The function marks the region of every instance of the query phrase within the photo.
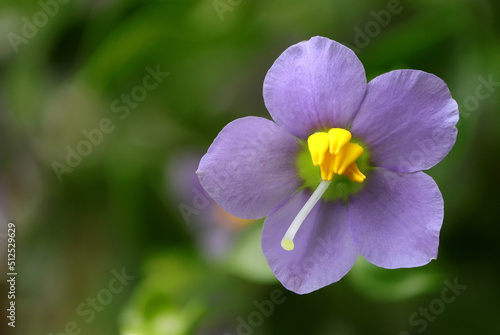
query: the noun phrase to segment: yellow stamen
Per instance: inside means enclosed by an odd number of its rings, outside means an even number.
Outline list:
[[[365,151],[360,145],[354,143],[348,142],[342,149],[336,157],[334,168],[334,173],[342,175],[349,166],[350,165],[355,162],[358,157]]]
[[[329,141],[330,141],[329,146],[329,151],[331,154],[338,155],[340,151],[344,146],[345,145],[350,142],[352,136],[350,132],[344,129],[340,128],[333,128],[328,131]]]
[[[326,153],[329,147],[329,138],[327,133],[319,132],[312,135],[308,137],[308,146],[314,166],[320,166],[323,162]]]
[[[350,142],[352,138],[351,133],[347,130],[339,128],[332,128],[327,132],[319,132],[312,135],[308,138],[308,146],[314,166],[320,166],[321,174],[321,178],[325,181],[332,181],[334,174],[340,175],[344,174],[352,180],[361,183],[366,177],[360,171],[355,162],[365,150],[360,145]]]
[[[366,175],[362,174],[358,167],[356,163],[354,162],[348,167],[344,173],[344,175],[348,176],[350,179],[356,182],[361,183],[366,179]]]
[[[322,179],[326,181],[331,181],[334,175],[334,173],[335,155],[330,154],[327,150],[324,156],[323,162],[320,166],[321,174]]]

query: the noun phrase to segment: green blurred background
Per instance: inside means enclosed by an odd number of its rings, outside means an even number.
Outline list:
[[[120,0],[34,0],[0,1],[0,235],[2,318],[0,334],[117,334],[130,335],[339,334],[500,334],[499,243],[498,197],[500,78],[500,2],[493,0],[310,1],[280,0]],[[262,222],[245,222],[229,217],[197,192],[192,172],[197,161],[223,126],[235,118],[250,115],[269,117],[261,95],[264,76],[278,55],[290,45],[319,34],[352,47],[365,66],[368,79],[396,68],[420,69],[440,76],[448,85],[461,110],[458,141],[446,159],[428,172],[438,183],[445,199],[445,216],[438,260],[420,269],[381,270],[360,259],[351,272],[339,282],[302,297],[284,289],[271,274],[261,255],[259,237]],[[4,315],[7,304],[5,227],[10,220],[17,224],[17,328],[7,327]],[[55,171],[77,147],[89,154],[73,160],[71,169]],[[455,294],[452,302],[442,298],[443,289],[456,282],[467,287]],[[85,148],[85,131],[92,133],[96,144]],[[152,71],[160,71],[156,81],[144,78]],[[108,130],[100,137],[94,129]]]

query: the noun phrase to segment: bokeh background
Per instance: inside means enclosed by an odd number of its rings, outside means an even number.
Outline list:
[[[499,334],[500,296],[498,194],[498,171],[500,164],[500,3],[495,0],[403,0],[399,1],[341,0],[118,0],[0,1],[0,248],[1,334],[115,334],[130,335],[339,334]],[[412,68],[434,73],[447,83],[461,110],[458,141],[446,159],[428,172],[437,181],[445,200],[445,216],[438,260],[418,269],[382,270],[359,259],[353,270],[339,282],[302,297],[284,289],[271,274],[261,254],[259,236],[263,221],[249,222],[229,216],[204,195],[193,175],[198,160],[224,125],[238,117],[253,115],[269,117],[262,100],[262,83],[267,70],[286,47],[316,35],[326,36],[353,48],[365,66],[368,79],[393,69]],[[17,328],[7,327],[4,313],[7,307],[6,224],[12,220],[17,226]],[[441,294],[449,284],[458,283],[461,289],[443,299]],[[87,133],[96,143],[86,147]],[[157,72],[156,79],[144,79],[150,72]],[[85,153],[76,159],[73,149]]]

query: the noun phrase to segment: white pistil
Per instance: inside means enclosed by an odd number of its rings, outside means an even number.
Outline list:
[[[294,249],[294,245],[293,240],[298,230],[310,212],[316,204],[321,198],[324,193],[327,189],[331,182],[332,181],[325,181],[323,180],[299,212],[289,227],[284,236],[281,242],[281,246],[286,250],[289,251]]]

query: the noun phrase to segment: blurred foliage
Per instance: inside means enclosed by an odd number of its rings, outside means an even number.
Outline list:
[[[400,1],[401,12],[390,16],[390,22],[360,42],[359,31],[367,34],[367,25],[393,1],[358,0],[348,1],[244,0],[68,0],[2,0],[0,4],[0,219],[16,221],[18,229],[18,334],[63,333],[68,322],[75,321],[83,334],[236,334],[238,326],[257,310],[254,302],[267,300],[275,289],[283,290],[286,301],[254,331],[258,334],[408,334],[417,334],[421,328],[411,323],[410,316],[440,297],[446,279],[469,287],[426,326],[426,334],[490,334],[498,330],[499,228],[496,210],[499,199],[494,169],[500,164],[499,84],[492,86],[486,99],[476,95],[484,80],[500,83],[500,2],[493,0],[442,0]],[[269,117],[262,100],[262,81],[273,62],[288,46],[316,35],[327,36],[353,48],[363,63],[369,79],[395,68],[415,68],[436,74],[447,83],[462,112],[457,143],[445,160],[429,171],[439,185],[445,200],[445,217],[438,260],[418,269],[385,270],[374,267],[360,259],[353,270],[340,282],[303,297],[287,291],[270,275],[265,263],[257,263],[259,221],[237,236],[227,258],[220,262],[209,261],[198,247],[195,227],[187,225],[178,205],[192,199],[189,188],[185,197],[166,186],[165,175],[182,152],[204,152],[224,125],[236,118],[249,115]],[[108,286],[112,270],[124,267],[137,277],[88,323],[76,307]],[[78,150],[78,145],[107,118],[114,127],[59,181],[52,162],[65,164],[69,150]],[[149,68],[169,72],[154,89],[141,91]],[[144,97],[127,104],[126,96]],[[202,209],[198,215],[202,220],[210,214]],[[8,290],[4,279],[0,285],[2,293]],[[11,331],[1,322],[0,333]],[[230,8],[220,13],[220,2]]]

